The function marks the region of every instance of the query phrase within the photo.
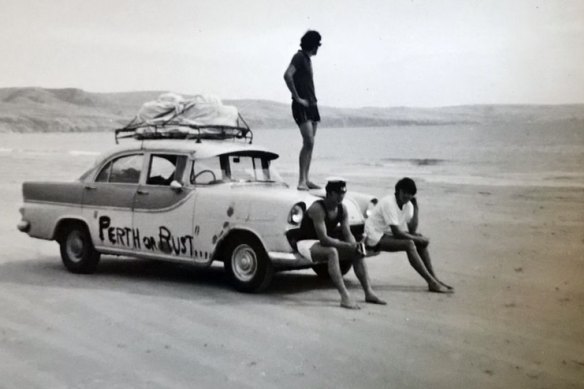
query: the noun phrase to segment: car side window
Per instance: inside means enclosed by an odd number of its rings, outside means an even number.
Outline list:
[[[97,176],[95,181],[98,182],[108,182],[109,180],[111,169],[112,162],[110,161],[105,165]]]
[[[232,181],[249,182],[261,182],[270,181],[269,161],[260,159],[262,158],[243,155],[229,155],[229,161],[230,177]]]
[[[220,158],[218,157],[213,157],[211,158],[203,159],[195,161],[190,175],[190,180],[192,184],[199,185],[207,185],[219,183],[223,182],[224,172],[221,167]]]
[[[110,162],[101,170],[96,179],[97,182],[124,183],[139,183],[140,175],[142,169],[143,155],[139,154],[134,155],[124,156]]]
[[[146,183],[149,185],[158,185],[169,186],[173,180],[180,180],[183,174],[186,163],[186,156],[168,155],[151,155],[150,166]]]

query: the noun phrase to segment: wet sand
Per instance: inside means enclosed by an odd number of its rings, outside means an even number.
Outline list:
[[[0,246],[0,388],[275,388],[428,388],[581,388],[584,384],[584,188],[455,185],[419,182],[420,230],[431,237],[431,250],[438,275],[457,289],[454,295],[429,294],[422,280],[409,266],[404,254],[382,254],[367,261],[373,284],[388,306],[366,304],[353,271],[344,278],[363,308],[358,311],[340,309],[338,294],[331,283],[319,280],[310,270],[279,273],[265,294],[245,295],[231,289],[221,266],[203,270],[155,262],[104,256],[96,274],[87,276],[69,274],[61,264],[57,244],[29,238],[15,229],[21,200],[20,185],[23,180],[46,178],[49,168],[57,179],[85,164],[60,155],[29,156],[27,160],[2,159]],[[355,183],[353,188],[381,195],[386,187],[373,179]]]

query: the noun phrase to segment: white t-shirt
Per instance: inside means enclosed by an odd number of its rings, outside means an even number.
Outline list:
[[[392,235],[390,226],[393,225],[399,226],[400,229],[407,231],[407,223],[413,218],[414,212],[413,204],[409,202],[400,209],[395,198],[395,193],[382,198],[374,208],[371,214],[365,223],[365,233],[367,237],[367,245],[372,246],[377,245],[383,234]]]

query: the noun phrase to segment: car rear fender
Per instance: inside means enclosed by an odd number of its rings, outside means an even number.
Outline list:
[[[57,223],[52,234],[51,239],[60,242],[64,235],[64,234],[69,227],[73,225],[81,225],[89,231],[88,225],[86,221],[79,217],[62,217]]]
[[[84,188],[84,184],[78,180],[74,182],[24,182],[22,188],[24,202],[33,202],[55,204],[63,204],[81,206]]]
[[[54,239],[55,230],[59,220],[69,218],[80,218],[82,208],[83,186],[82,182],[24,182],[22,188],[23,199],[24,201],[21,210],[22,219],[21,223],[26,224],[27,228],[22,230],[32,237],[49,240]]]
[[[54,240],[58,225],[62,220],[71,219],[76,219],[83,220],[81,213],[81,207],[62,204],[58,204],[38,203],[33,202],[29,203],[25,203],[22,208],[22,221],[28,224],[27,234],[32,237],[41,239],[50,240]]]

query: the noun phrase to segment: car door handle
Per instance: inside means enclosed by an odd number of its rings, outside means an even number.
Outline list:
[[[84,188],[88,190],[95,190],[96,188],[96,186],[90,185],[85,185]]]
[[[138,191],[137,189],[137,193],[141,195],[147,195],[150,193],[147,191],[143,190],[139,189]]]

